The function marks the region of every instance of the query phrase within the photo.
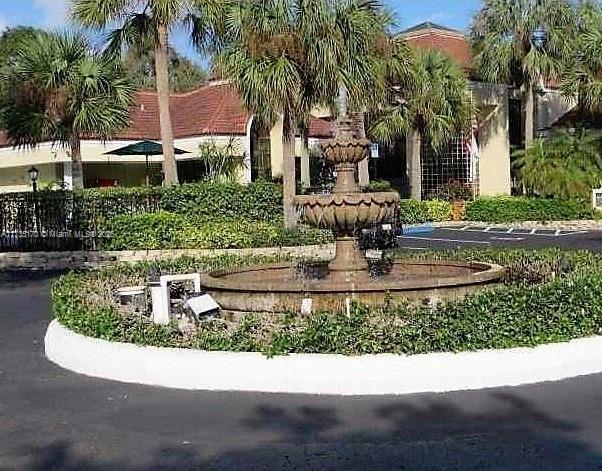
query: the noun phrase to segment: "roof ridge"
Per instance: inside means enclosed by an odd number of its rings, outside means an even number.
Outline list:
[[[415,35],[431,33],[436,32],[437,34],[448,35],[454,37],[458,36],[464,38],[466,37],[466,33],[462,31],[452,28],[444,26],[429,21],[425,21],[427,22],[420,23],[407,29],[400,31],[397,35],[404,36],[411,36]]]
[[[190,96],[210,88],[219,87],[231,87],[231,83],[218,83],[216,84],[212,83],[206,83],[192,90],[184,92],[170,92],[170,97],[175,97],[177,98]],[[156,96],[157,92],[154,90],[141,90],[143,89],[135,91],[139,95]]]

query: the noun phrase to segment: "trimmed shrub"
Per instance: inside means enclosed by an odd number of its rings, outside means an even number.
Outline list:
[[[522,197],[495,197],[491,198],[479,198],[467,204],[465,220],[498,223],[522,221],[539,221],[543,222],[550,221],[590,219],[594,218],[595,212],[591,206],[591,202],[582,200],[568,200]]]
[[[75,192],[74,197],[81,202],[81,205],[88,208],[87,213],[102,220],[107,220],[117,215],[144,212],[152,212],[160,210],[173,213],[204,217],[241,217],[252,220],[272,221],[282,213],[282,192],[281,185],[269,182],[256,182],[244,185],[235,182],[215,181],[204,181],[204,182],[166,187],[150,187],[95,189],[88,189]]]
[[[102,231],[113,236],[100,242],[103,250],[133,250],[182,249],[221,249],[324,244],[332,241],[332,234],[328,231],[302,228],[295,230],[287,230],[281,224],[262,221],[250,221],[246,219],[227,219],[209,220],[198,217],[193,217],[165,212],[119,215],[108,221]]]
[[[363,192],[371,193],[376,192],[387,192],[392,190],[392,185],[390,181],[384,180],[374,180],[370,181],[368,185],[362,188]]]
[[[427,210],[427,215],[428,221],[437,222],[447,221],[451,219],[452,211],[452,206],[449,201],[437,200],[430,200],[425,202]]]
[[[227,217],[236,218],[243,218],[255,221],[272,221],[282,218],[282,189],[280,185],[267,182],[257,182],[246,185],[229,182],[207,182],[168,187],[163,190],[160,202],[160,208],[165,211],[205,218]]]
[[[400,204],[400,215],[402,224],[417,224],[427,222],[438,222],[450,220],[452,211],[452,203],[440,200],[433,200],[419,201],[410,199],[408,200],[402,200]]]

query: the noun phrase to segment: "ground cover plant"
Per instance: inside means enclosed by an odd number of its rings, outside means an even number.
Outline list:
[[[205,350],[256,351],[271,355],[294,353],[336,353],[350,355],[385,353],[408,354],[532,346],[552,342],[559,342],[599,334],[602,327],[602,255],[585,251],[568,252],[552,249],[534,251],[493,249],[484,251],[467,251],[396,254],[400,257],[475,260],[497,263],[508,267],[508,275],[501,286],[458,300],[431,306],[386,303],[375,307],[355,305],[350,314],[321,312],[305,317],[291,313],[278,320],[249,315],[235,325],[220,320],[200,323],[195,334],[183,334],[174,326],[156,326],[136,315],[121,315],[113,296],[114,288],[142,283],[151,275],[181,272],[203,271],[275,261],[268,259],[225,257],[193,259],[184,257],[173,261],[120,265],[106,269],[65,275],[52,286],[52,300],[55,317],[65,326],[81,334],[113,341],[128,342],[137,344],[201,349]]]

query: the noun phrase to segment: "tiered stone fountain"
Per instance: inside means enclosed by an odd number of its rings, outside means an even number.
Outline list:
[[[329,265],[330,272],[336,277],[350,279],[367,271],[368,265],[363,253],[359,249],[355,234],[356,230],[371,227],[393,220],[400,198],[396,192],[378,193],[361,193],[355,177],[357,164],[367,158],[370,142],[364,139],[355,139],[351,130],[351,121],[344,117],[339,122],[339,137],[324,143],[322,147],[326,160],[335,165],[337,176],[336,183],[330,195],[297,196],[297,204],[302,209],[306,222],[313,226],[334,230],[336,237],[336,255]]]
[[[296,266],[291,264],[268,265],[202,275],[202,284],[226,312],[235,313],[253,312],[260,313],[282,313],[287,311],[338,310],[347,305],[350,299],[372,304],[382,303],[387,299],[425,301],[459,297],[497,282],[505,272],[501,267],[480,263],[425,261],[400,261],[395,263],[389,274],[376,278],[370,275],[367,262],[354,236],[357,229],[370,228],[391,220],[394,216],[399,200],[398,193],[361,193],[355,179],[356,165],[368,156],[369,141],[355,138],[352,133],[349,119],[345,116],[339,120],[339,136],[322,145],[325,158],[336,166],[337,180],[331,194],[302,196],[297,197],[296,202],[306,222],[315,227],[332,229],[336,236],[336,255],[328,266],[328,274],[320,278],[307,277],[300,274]]]

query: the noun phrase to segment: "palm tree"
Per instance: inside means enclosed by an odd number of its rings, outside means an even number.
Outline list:
[[[573,11],[568,0],[484,0],[484,5],[474,20],[471,31],[474,48],[476,53],[475,58],[477,71],[486,81],[507,83],[523,90],[525,147],[529,148],[534,138],[535,94],[539,87],[553,80],[559,79],[563,64],[570,52],[570,38],[574,23]]]
[[[80,35],[46,33],[38,35],[24,42],[14,64],[4,77],[9,89],[2,107],[3,120],[9,141],[17,147],[34,147],[43,141],[61,145],[69,150],[73,165],[73,183],[75,188],[83,188],[83,169],[81,151],[81,139],[93,136],[105,141],[130,124],[129,114],[133,101],[134,89],[121,67],[120,62],[93,52],[86,38]]]
[[[334,106],[341,86],[348,90],[351,105],[358,106],[373,100],[382,88],[379,74],[383,61],[379,58],[378,49],[389,19],[375,0],[250,0],[239,3],[233,10],[228,26],[227,47],[216,57],[216,64],[223,75],[233,81],[244,103],[261,125],[269,129],[279,118],[283,121],[283,184],[285,224],[289,227],[295,226],[296,216],[293,201],[296,190],[294,147],[297,130],[306,135],[311,111],[316,105]]]
[[[602,180],[602,140],[599,135],[581,130],[577,132],[562,132],[546,140],[538,139],[530,149],[516,152],[515,169],[518,179],[528,192],[547,197],[572,198],[582,198],[586,199],[590,197],[592,188],[598,188]]]
[[[602,8],[598,2],[591,0],[586,0],[577,5],[577,15],[578,21],[575,41],[572,50],[572,59],[568,62],[563,75],[563,93],[570,98],[578,97],[578,107],[588,112],[600,112],[602,107]]]
[[[390,74],[390,93],[388,105],[376,115],[371,126],[371,135],[381,142],[388,143],[401,136],[412,133],[412,154],[410,158],[412,197],[419,200],[422,196],[421,173],[421,157],[423,141],[428,140],[431,146],[437,151],[452,138],[466,133],[474,114],[466,77],[461,69],[455,62],[442,52],[430,49],[412,50],[412,56],[408,58],[407,49],[400,49],[397,61],[391,62],[394,67]]]
[[[200,49],[208,47],[215,38],[214,34],[218,29],[226,10],[227,0],[73,0],[72,14],[75,20],[84,26],[101,29],[117,24],[119,26],[109,34],[109,52],[118,52],[127,46],[135,48],[140,51],[146,49],[150,43],[154,49],[154,60],[162,142],[164,151],[163,173],[167,185],[178,184],[178,177],[170,109],[170,92],[168,71],[169,35],[175,27],[186,28],[190,33],[194,44]]]

